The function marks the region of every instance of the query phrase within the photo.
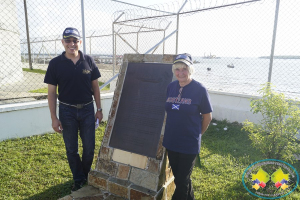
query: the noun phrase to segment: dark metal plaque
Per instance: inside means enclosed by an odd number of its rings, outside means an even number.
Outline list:
[[[123,150],[155,158],[156,156],[160,136],[165,114],[166,88],[171,81],[173,76],[172,71],[172,64],[150,63],[128,63],[128,66],[116,116],[110,140],[109,146]]]

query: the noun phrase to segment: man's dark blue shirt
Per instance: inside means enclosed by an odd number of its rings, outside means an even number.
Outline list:
[[[51,85],[58,86],[58,100],[70,104],[80,104],[87,103],[93,100],[92,96],[93,94],[92,85],[92,81],[101,77],[99,70],[94,61],[92,57],[86,55],[79,51],[80,55],[80,58],[75,65],[72,60],[65,57],[65,52],[50,61],[45,77],[44,82]]]

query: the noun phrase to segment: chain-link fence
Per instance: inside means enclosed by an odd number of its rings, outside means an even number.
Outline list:
[[[118,72],[124,53],[134,53],[173,54],[187,52],[192,54],[194,61],[195,73],[193,77],[204,84],[209,90],[220,91],[242,94],[256,94],[261,84],[271,80],[276,86],[278,91],[283,92],[289,96],[294,97],[299,96],[298,84],[300,57],[300,34],[299,17],[300,2],[296,0],[221,0],[176,0],[160,5],[156,5],[145,8],[115,0],[111,1],[85,0],[83,5],[81,0],[72,1],[42,0],[38,1],[30,0],[0,0],[1,15],[0,24],[0,104],[28,101],[47,98],[47,85],[43,83],[44,74],[50,60],[64,51],[61,40],[63,30],[67,27],[77,27],[85,37],[85,52],[93,57],[103,76],[98,81],[105,82]],[[274,59],[272,59],[272,49],[274,49]],[[82,20],[84,10],[84,24]]]

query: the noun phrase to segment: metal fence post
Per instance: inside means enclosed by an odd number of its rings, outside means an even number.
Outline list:
[[[45,48],[43,43],[42,42],[43,53],[44,63],[45,65],[45,58],[46,60],[45,55]]]
[[[33,51],[32,58],[32,63],[34,63],[35,62],[34,57],[35,55],[33,45],[32,47],[32,53]]]
[[[113,75],[115,74],[116,60],[116,34],[114,30],[114,25],[124,13],[123,11],[113,22],[112,25],[112,36],[113,42],[112,40],[113,44]]]
[[[137,52],[138,51],[139,43],[139,33],[143,27],[143,25],[142,25],[137,32],[137,36],[136,47]]]
[[[85,32],[85,25],[84,10],[84,0],[81,0],[81,7],[82,23],[82,31],[83,47],[83,53],[86,54],[86,46],[85,41],[86,43]]]
[[[274,55],[275,46],[276,38],[277,28],[278,18],[279,10],[280,0],[277,0],[276,4],[275,17],[274,22],[273,35],[271,51],[270,59],[269,72],[268,78],[268,82],[271,82],[272,70]]]
[[[91,34],[90,38],[89,42],[90,40],[90,55],[92,55],[92,42],[91,44],[92,37],[95,32],[95,31]]]
[[[163,32],[164,34],[163,35],[163,39],[165,39],[166,31],[172,22],[169,22],[169,23],[166,27]],[[165,51],[165,40],[163,43],[163,55]]]
[[[113,50],[113,74],[114,76],[115,68],[115,58],[116,60],[115,49],[116,49],[115,42],[116,38],[114,28],[114,21],[112,24],[112,36]]]
[[[186,0],[178,11],[177,14],[177,25],[176,40],[176,54],[178,54],[178,43],[179,29],[179,16],[181,15],[179,15],[181,11],[187,2],[187,0]]]
[[[25,16],[26,28],[27,38],[28,52],[29,66],[30,70],[34,69],[32,68],[31,53],[30,44],[29,29],[28,24],[27,9],[26,0],[24,0],[24,8]],[[24,58],[25,60],[25,57]]]

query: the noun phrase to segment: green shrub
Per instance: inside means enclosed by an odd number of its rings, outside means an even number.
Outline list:
[[[296,137],[300,128],[300,111],[297,102],[291,99],[286,99],[284,94],[280,93],[277,93],[273,90],[274,86],[269,83],[265,83],[259,92],[262,96],[260,99],[251,99],[251,110],[254,114],[261,113],[263,118],[260,123],[256,124],[247,120],[243,123],[243,129],[249,132],[249,136],[253,146],[261,151],[265,158],[270,158],[284,160],[293,163],[294,161],[294,154],[300,153],[300,146]]]

